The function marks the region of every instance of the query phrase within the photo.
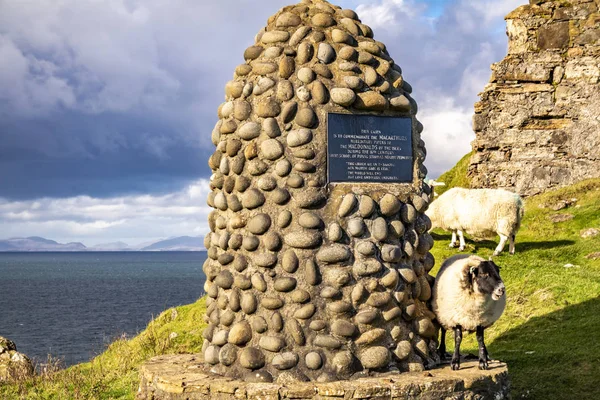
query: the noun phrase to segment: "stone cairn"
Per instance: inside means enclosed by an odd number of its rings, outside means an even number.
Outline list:
[[[16,381],[33,376],[34,372],[34,368],[30,359],[25,355],[17,351],[17,348],[14,342],[1,336],[0,339],[0,383],[12,381]]]
[[[554,187],[569,185],[584,179],[600,177],[600,82],[600,0],[573,0],[567,1],[529,0],[530,4],[519,7],[506,17],[509,42],[508,55],[500,62],[492,66],[493,76],[475,107],[474,128],[476,135],[469,171],[473,187],[500,187],[515,191],[523,195],[533,195]]]
[[[413,91],[381,42],[373,40],[373,31],[361,22],[355,12],[341,9],[321,0],[311,0],[283,8],[268,20],[268,26],[258,33],[255,44],[244,51],[245,62],[236,68],[233,80],[226,84],[226,101],[219,108],[212,140],[217,149],[208,162],[213,172],[208,204],[215,209],[209,216],[210,232],[204,241],[209,254],[203,269],[206,275],[207,310],[203,354],[213,373],[251,382],[313,381],[328,382],[378,372],[420,371],[437,363],[434,317],[426,302],[430,299],[432,278],[428,274],[434,265],[432,237],[427,233],[431,223],[424,214],[428,204],[430,188],[423,183],[425,148],[420,136],[423,126],[414,118],[418,108],[409,94]],[[408,184],[327,184],[327,116],[329,112],[408,117],[413,119],[414,181]]]

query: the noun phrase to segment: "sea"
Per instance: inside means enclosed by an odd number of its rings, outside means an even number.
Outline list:
[[[103,352],[108,344],[123,335],[131,337],[143,330],[151,319],[170,307],[193,303],[202,296],[205,279],[201,266],[206,258],[206,252],[84,252],[78,253],[0,253],[0,335],[15,342],[19,351],[42,363],[51,355],[54,359],[61,359],[66,366],[84,362]]]

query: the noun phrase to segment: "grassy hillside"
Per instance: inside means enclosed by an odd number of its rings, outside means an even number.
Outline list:
[[[600,348],[598,344],[600,328],[600,259],[588,259],[587,255],[600,251],[600,236],[585,239],[580,236],[580,231],[591,227],[600,228],[600,180],[592,180],[529,199],[526,204],[527,212],[517,239],[517,255],[511,256],[505,253],[494,260],[503,267],[501,273],[507,285],[508,306],[505,314],[495,326],[487,331],[487,341],[491,356],[508,362],[513,380],[513,398],[542,399],[599,399],[600,391],[597,380],[600,375]],[[0,399],[24,398],[31,399],[133,399],[138,385],[137,369],[141,362],[157,354],[199,351],[201,344],[202,316],[206,307],[202,299],[194,304],[167,310],[152,322],[144,332],[131,340],[119,339],[93,361],[15,385],[0,386]],[[435,231],[436,244],[433,250],[438,265],[458,250],[447,248],[451,235]],[[493,241],[476,242],[468,240],[466,251],[489,257],[497,244]],[[560,211],[552,211],[550,207],[560,201],[577,198],[575,205]],[[466,335],[462,351],[476,353],[475,335]],[[549,218],[557,214],[574,216],[565,222],[553,223]]]
[[[438,182],[442,182],[446,184],[445,186],[436,187],[435,192],[440,195],[449,189],[453,187],[463,187],[470,188],[470,181],[467,177],[467,173],[470,159],[473,153],[469,153],[462,158],[454,167],[440,176],[437,180]]]

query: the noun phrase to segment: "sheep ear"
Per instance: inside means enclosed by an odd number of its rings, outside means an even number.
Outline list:
[[[476,276],[478,275],[478,272],[479,268],[475,266],[472,266],[469,271],[471,275]]]

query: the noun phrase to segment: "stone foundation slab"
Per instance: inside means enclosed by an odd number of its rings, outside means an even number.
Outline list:
[[[394,374],[344,381],[325,383],[310,382],[272,383],[248,383],[211,374],[203,363],[200,355],[169,355],[154,358],[142,366],[140,372],[141,383],[138,391],[137,400],[205,400],[290,400],[294,399],[339,400],[361,399],[378,400],[422,399],[433,400],[442,399],[463,400],[501,400],[510,398],[510,384],[507,365],[497,361],[491,362],[489,371],[479,371],[477,361],[466,361],[462,363],[460,371],[452,371],[448,365],[425,372]]]

